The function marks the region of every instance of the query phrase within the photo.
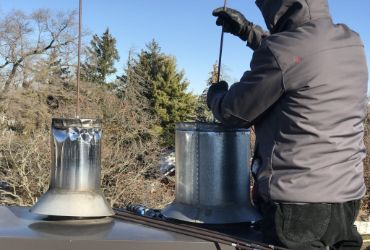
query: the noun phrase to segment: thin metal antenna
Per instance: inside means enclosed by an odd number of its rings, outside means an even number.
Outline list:
[[[78,53],[77,72],[77,101],[76,114],[76,118],[79,118],[80,108],[80,64],[81,46],[81,36],[82,18],[82,0],[79,0],[79,20],[78,39]]]
[[[217,80],[217,84],[220,80],[221,71],[222,57],[223,50],[224,34],[224,28],[222,25],[222,29],[220,43],[219,56],[218,65]],[[224,9],[226,12],[227,1],[228,0],[224,0]]]

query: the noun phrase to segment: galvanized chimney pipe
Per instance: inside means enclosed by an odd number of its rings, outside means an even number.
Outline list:
[[[45,215],[62,216],[85,217],[95,217],[110,216],[114,214],[103,195],[100,189],[101,165],[101,139],[102,133],[100,120],[92,119],[57,119],[52,119],[51,144],[52,155],[51,176],[49,190],[40,198],[36,205],[31,208],[31,212]]]
[[[176,126],[176,197],[174,202],[165,208],[162,212],[165,217],[185,221],[197,223],[216,224],[222,224],[248,222],[260,219],[260,215],[252,205],[250,198],[250,187],[249,162],[250,158],[249,145],[249,130],[243,129],[226,128],[218,124],[210,123],[178,123]]]

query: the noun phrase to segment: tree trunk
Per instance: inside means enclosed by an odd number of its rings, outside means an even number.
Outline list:
[[[15,63],[13,66],[13,67],[10,73],[6,82],[5,83],[3,92],[8,92],[10,87],[10,85],[13,81],[16,75],[16,71],[19,65],[19,63]]]

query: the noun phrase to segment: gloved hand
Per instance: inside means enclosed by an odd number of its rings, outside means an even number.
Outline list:
[[[216,97],[223,94],[228,91],[228,83],[225,81],[221,81],[218,83],[214,83],[209,87],[207,95],[207,105],[210,110],[212,106],[212,102],[215,98]]]
[[[216,24],[219,26],[223,26],[224,30],[224,32],[230,33],[236,36],[237,36],[244,41],[247,41],[248,37],[250,31],[253,26],[253,24],[246,19],[239,11],[229,8],[226,9],[226,10],[222,7],[215,9],[212,14],[217,17]]]
[[[269,33],[263,30],[261,27],[250,22],[239,12],[233,9],[227,8],[225,11],[223,7],[213,10],[213,15],[218,17],[216,23],[218,25],[224,27],[224,31],[232,34],[237,36],[244,41],[247,41],[247,45],[253,50],[258,49],[263,39],[269,35]]]

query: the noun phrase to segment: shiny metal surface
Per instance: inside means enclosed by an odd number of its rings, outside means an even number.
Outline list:
[[[50,188],[55,189],[61,189],[75,191],[83,191],[100,190],[101,154],[101,138],[102,134],[100,122],[96,120],[88,119],[53,119],[52,124],[51,146],[52,150],[52,160],[51,181]]]
[[[95,119],[52,119],[51,143],[52,161],[50,186],[48,191],[31,210],[32,212],[45,215],[66,216],[91,217],[108,216],[113,215],[113,211],[109,206],[100,190],[101,164],[101,139],[102,133],[100,121]]]
[[[216,224],[248,222],[257,220],[261,217],[251,204],[250,200],[249,161],[250,157],[249,146],[249,140],[250,134],[248,129],[228,129],[216,124],[198,123],[179,123],[176,127],[176,197],[174,202],[165,208],[162,212],[166,217],[190,222]]]

